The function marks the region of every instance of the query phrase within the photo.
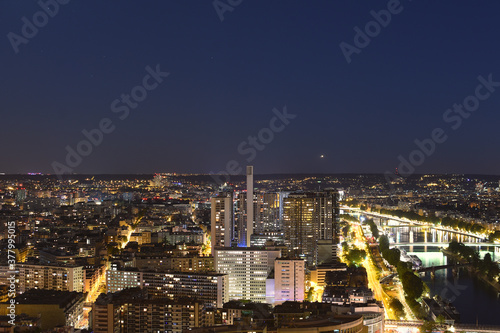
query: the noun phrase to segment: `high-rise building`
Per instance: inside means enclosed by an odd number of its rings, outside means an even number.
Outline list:
[[[268,275],[274,267],[274,260],[282,255],[280,250],[267,250],[259,248],[241,248],[219,248],[215,249],[214,256],[215,265],[216,269],[219,273],[228,275],[229,285],[229,299],[244,299],[259,302],[266,302],[266,279]]]
[[[248,192],[237,192],[234,205],[235,211],[236,239],[236,245],[241,247],[245,247],[249,246],[247,243],[248,217],[247,210],[248,212]],[[254,233],[258,233],[259,225],[261,225],[260,217],[259,213],[261,204],[262,204],[260,194],[253,194],[253,202],[251,216],[253,213],[253,221],[251,231],[250,239]]]
[[[245,243],[246,239],[246,228],[247,222],[246,224],[247,218],[246,213],[247,207],[246,202],[247,204],[247,192],[235,192],[234,210],[235,214],[235,235],[234,239],[233,246],[238,246],[243,247],[247,245]]]
[[[243,247],[253,246],[251,242],[252,235],[260,235],[266,232],[278,232],[282,230],[281,222],[282,220],[282,214],[281,205],[283,196],[283,192],[255,193],[253,187],[253,166],[247,166],[247,191],[240,192],[236,192],[235,201],[235,222],[236,228],[235,237],[237,240],[236,245]]]
[[[309,265],[314,265],[317,255],[317,240],[332,240],[336,238],[336,231],[338,212],[337,191],[326,190],[321,192],[301,192],[291,193],[283,201],[283,224],[285,236],[285,242],[292,256],[305,259]]]
[[[281,230],[280,219],[281,221],[280,208],[280,197],[281,193],[271,192],[267,192],[263,193],[254,193],[253,206],[253,217],[254,221],[252,235],[261,234],[265,232],[275,232]],[[247,193],[242,193],[241,196],[242,201],[246,202]]]
[[[281,227],[280,222],[281,218],[280,211],[280,198],[282,194],[276,192],[264,193],[259,195],[260,200],[261,204],[259,205],[258,210],[254,213],[260,215],[254,219],[260,222],[259,224],[256,223],[255,229],[256,227],[255,233],[272,232],[281,231]]]
[[[66,266],[55,264],[49,265],[27,264],[19,264],[15,266],[19,271],[18,275],[19,281],[19,292],[23,293],[27,290],[32,289],[42,289],[83,292],[84,290],[84,275],[83,266]]]
[[[211,232],[212,254],[214,247],[230,247],[233,236],[233,195],[232,191],[221,191],[217,197],[211,198]]]
[[[274,268],[275,290],[275,303],[279,304],[288,301],[304,301],[305,279],[305,264],[304,260],[296,259],[284,259],[280,258],[275,260]]]
[[[245,246],[250,246],[250,238],[253,233],[254,223],[254,205],[253,198],[254,200],[253,170],[253,166],[246,166],[247,184],[247,189],[246,212],[247,217],[246,222]]]
[[[253,166],[247,166],[246,172],[247,180],[247,191],[236,192],[235,201],[235,222],[236,226],[235,241],[235,245],[242,247],[247,247],[251,246],[251,236],[255,233],[259,233],[264,230],[263,223],[263,204],[264,194],[254,193],[253,174]]]

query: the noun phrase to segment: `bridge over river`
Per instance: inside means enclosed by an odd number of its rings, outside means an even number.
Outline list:
[[[420,267],[414,270],[417,272],[434,272],[437,270],[450,268],[459,267],[464,267],[472,265],[472,263],[459,263],[455,264],[451,264],[441,265],[426,267]]]
[[[433,246],[444,247],[448,247],[449,243],[450,242],[397,242],[395,243],[390,243],[391,246],[410,246],[412,245],[417,246],[415,245],[424,246]],[[488,246],[495,247],[500,247],[500,244],[496,243],[482,242],[464,242],[462,243],[467,246],[490,247]]]
[[[500,258],[500,243],[496,243],[486,242],[485,235],[472,233],[465,231],[456,230],[446,227],[438,226],[428,223],[400,218],[394,216],[381,214],[373,212],[362,211],[356,208],[346,207],[340,208],[347,211],[351,214],[357,214],[376,218],[380,220],[380,227],[390,234],[394,233],[394,238],[391,243],[391,246],[428,246],[447,247],[449,243],[453,238],[468,246],[489,247],[494,248],[494,253]],[[404,233],[406,237],[398,237]],[[424,237],[416,237],[417,234]]]

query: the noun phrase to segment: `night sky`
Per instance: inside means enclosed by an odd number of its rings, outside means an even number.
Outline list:
[[[227,164],[254,165],[256,173],[381,173],[399,166],[398,156],[408,157],[417,147],[413,140],[430,138],[433,129],[442,128],[447,138],[414,170],[419,173],[468,173],[499,174],[500,112],[500,86],[479,104],[479,108],[460,124],[442,120],[446,110],[475,94],[479,75],[500,82],[500,1],[460,1],[402,0],[391,21],[347,62],[339,44],[343,42],[354,45],[355,26],[364,31],[366,23],[375,20],[370,11],[387,10],[389,1],[293,1],[245,0],[224,13],[222,22],[211,1],[73,0],[63,6],[38,29],[38,33],[17,45],[17,54],[9,38],[10,31],[22,38],[23,16],[33,23],[33,16],[42,9],[34,0],[2,0],[0,4],[1,110],[1,147],[0,172],[13,173],[39,172],[54,173],[53,161],[65,164],[67,146],[74,148],[85,138],[81,131],[97,128],[102,119],[109,118],[114,131],[103,135],[102,142],[70,170],[77,173],[145,173],[160,172],[207,173],[225,170]],[[148,96],[126,115],[120,99],[114,113],[110,104],[143,83],[147,65],[153,72],[159,63],[160,72],[170,73],[158,82],[150,77]],[[259,131],[268,142],[255,154],[238,152],[238,145],[248,149],[248,136],[258,136]],[[281,130],[269,138],[270,121],[285,108],[294,117],[286,126],[273,122]]]

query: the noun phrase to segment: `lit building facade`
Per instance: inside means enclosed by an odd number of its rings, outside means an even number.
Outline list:
[[[19,270],[18,276],[19,280],[19,292],[23,293],[27,290],[32,289],[42,289],[66,291],[84,292],[84,273],[83,266],[44,265],[26,264],[19,264],[15,267]]]
[[[274,260],[282,255],[280,250],[266,250],[258,248],[215,248],[214,255],[215,267],[217,272],[228,275],[229,287],[229,299],[244,299],[256,302],[266,302],[266,279],[268,275],[274,267]]]
[[[303,301],[305,292],[305,264],[304,260],[284,259],[276,259],[274,265],[275,291],[274,297],[275,299],[275,303],[279,304],[288,301]]]
[[[199,301],[209,306],[216,307],[220,307],[229,300],[228,287],[228,276],[216,273],[193,273],[171,272],[156,272],[125,270],[107,270],[107,292],[112,293],[120,291],[124,289],[138,287],[146,290],[151,297],[156,298],[165,298],[176,299],[182,297],[188,297]]]
[[[333,240],[336,236],[336,228],[338,213],[337,191],[321,191],[323,192],[290,193],[287,198],[283,199],[283,224],[285,236],[285,243],[293,256],[305,259],[309,265],[314,265],[317,257],[317,240]]]
[[[203,304],[189,300],[181,299],[177,300],[151,299],[146,295],[137,290],[133,289],[110,295],[101,294],[97,300],[93,305],[91,315],[92,315],[91,322],[94,333],[109,333],[122,332],[126,333],[145,332],[162,332],[181,333],[193,328],[199,327],[204,325],[204,317],[205,309]]]
[[[212,255],[214,247],[230,247],[233,236],[233,222],[234,218],[233,211],[233,193],[229,191],[223,191],[225,192],[220,192],[218,196],[211,198],[211,233]]]

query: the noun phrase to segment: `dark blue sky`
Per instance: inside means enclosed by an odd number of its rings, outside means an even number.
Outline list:
[[[500,3],[496,1],[401,1],[402,11],[392,17],[391,22],[348,64],[339,46],[342,41],[353,44],[355,26],[362,28],[373,18],[369,11],[386,9],[388,1],[294,1],[244,0],[220,21],[211,1],[183,1],[73,0],[59,8],[59,12],[15,53],[7,36],[9,31],[22,36],[23,15],[32,22],[34,14],[42,9],[35,1],[3,0],[0,4],[0,31],[4,36],[0,45],[1,69],[0,106],[2,111],[0,172],[16,173],[33,172],[54,173],[52,162],[65,163],[66,146],[75,147],[84,137],[80,131],[96,128],[103,117],[111,119],[116,130],[104,136],[102,143],[72,169],[78,173],[216,172],[225,169],[229,159],[245,165],[248,155],[238,154],[238,145],[269,125],[275,107],[297,116],[251,161],[257,173],[324,172],[383,172],[397,167],[399,154],[406,157],[416,148],[413,140],[429,138],[433,128],[442,127],[449,138],[415,170],[420,173],[475,173],[498,174],[500,133],[500,88],[480,104],[479,108],[454,131],[443,119],[443,112],[475,92],[479,74],[500,81],[499,13]],[[122,120],[109,108],[112,102],[142,82],[147,66],[157,66],[171,74]]]

